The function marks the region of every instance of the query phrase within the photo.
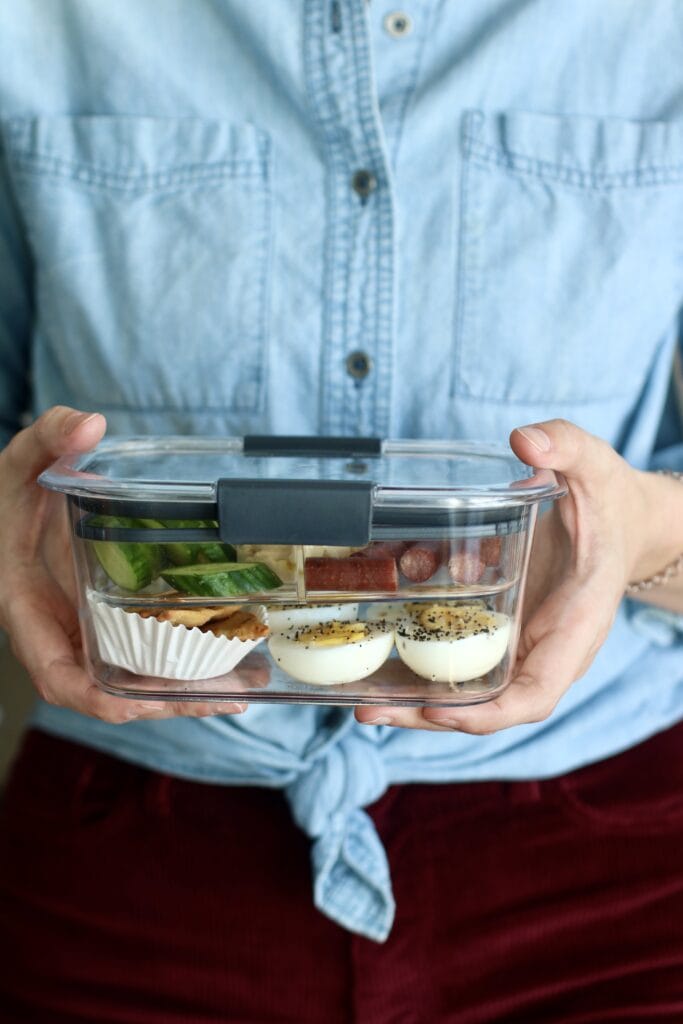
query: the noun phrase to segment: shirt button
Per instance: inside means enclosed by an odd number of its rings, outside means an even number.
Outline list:
[[[370,194],[376,189],[378,184],[376,176],[370,171],[362,168],[354,173],[351,183],[354,190],[362,199],[367,199]]]
[[[369,355],[362,351],[354,351],[347,356],[346,363],[346,368],[349,375],[358,380],[366,379],[372,368],[372,361]]]
[[[405,12],[397,11],[386,15],[383,22],[385,30],[388,34],[395,38],[399,38],[409,34],[412,29],[412,20]]]

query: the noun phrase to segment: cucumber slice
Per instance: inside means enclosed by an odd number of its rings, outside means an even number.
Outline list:
[[[220,563],[230,563],[236,561],[237,553],[232,545],[216,541],[184,543],[149,544],[105,541],[94,541],[93,546],[99,562],[112,581],[123,589],[135,591],[145,587],[157,577],[162,567],[169,562],[180,567]],[[178,529],[218,527],[215,521],[141,519],[98,515],[90,519],[91,525],[129,528]],[[235,593],[247,593],[280,586],[282,582],[273,574],[278,583],[270,582],[264,586],[245,587]]]
[[[92,547],[100,564],[111,581],[122,589],[134,592],[147,586],[157,577],[165,561],[161,545],[134,542],[92,541]],[[152,520],[140,520],[132,518],[99,515],[91,517],[90,524],[96,526],[130,528],[139,528],[143,526],[162,525]]]
[[[169,543],[163,545],[166,556],[174,565],[183,566],[199,563],[218,563],[235,561],[237,556],[235,548],[231,545],[215,541],[186,543],[180,542]],[[184,520],[165,520],[157,524],[164,527],[177,529],[212,527],[217,529],[218,523],[214,521]]]
[[[164,544],[164,552],[169,561],[177,566],[185,566],[199,561],[199,545],[185,543],[176,542]]]
[[[200,563],[234,562],[237,558],[237,553],[235,548],[229,544],[215,541],[198,544],[198,555],[196,561]]]
[[[230,545],[214,541],[185,543],[180,542],[168,543],[163,545],[164,552],[169,561],[178,566],[185,566],[200,563],[219,563],[236,561],[236,550]]]
[[[137,591],[149,585],[157,576],[161,567],[160,553],[158,545],[135,543],[123,543],[108,541],[93,541],[92,543],[97,559],[107,575],[117,586],[128,591]]]
[[[162,577],[169,585],[183,593],[196,596],[219,597],[236,596],[251,593],[258,593],[278,588],[283,584],[280,579],[265,563],[248,563],[224,562],[222,563],[197,564],[168,569],[161,573]]]

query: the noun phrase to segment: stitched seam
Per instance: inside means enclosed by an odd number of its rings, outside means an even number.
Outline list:
[[[461,388],[456,391],[456,397],[475,402],[482,402],[500,407],[515,406],[528,406],[560,408],[565,407],[570,410],[576,406],[604,406],[604,402],[634,401],[632,392],[619,392],[596,395],[589,397],[574,397],[557,399],[548,395],[517,398],[513,397],[499,397],[487,394],[471,393]]]
[[[116,403],[104,403],[96,400],[98,410],[105,412],[138,413],[154,415],[181,415],[185,414],[198,415],[212,415],[235,411],[250,413],[257,411],[254,405],[245,406],[234,404],[228,404],[217,406],[204,403],[200,406],[176,404],[172,405],[162,405],[138,404],[134,402]],[[256,378],[250,383],[258,387],[260,382]]]
[[[258,304],[258,327],[253,338],[260,354],[257,365],[257,389],[253,405],[253,412],[263,412],[266,402],[266,396],[270,382],[271,333],[268,328],[271,320],[271,313],[275,240],[274,235],[274,204],[271,185],[272,159],[269,140],[264,140],[264,168],[266,172],[262,185],[262,243],[259,248],[259,257],[260,275],[257,300]]]
[[[122,172],[106,171],[53,156],[15,152],[14,163],[24,172],[42,176],[46,174],[81,184],[111,188],[126,191],[138,191],[142,189],[158,189],[180,185],[208,183],[229,178],[256,178],[267,179],[266,168],[252,161],[228,161],[215,164],[193,165],[148,173],[126,174]]]
[[[530,157],[511,151],[503,152],[483,143],[476,141],[471,134],[465,133],[467,154],[482,161],[542,178],[550,177],[554,180],[582,188],[607,189],[673,184],[683,180],[683,163],[678,164],[650,166],[604,173],[585,171],[578,168]]]
[[[380,192],[375,196],[376,204],[374,214],[378,219],[375,246],[375,287],[377,291],[374,320],[377,342],[377,371],[374,383],[373,404],[374,430],[381,435],[389,434],[393,384],[390,366],[393,354],[394,314],[394,214],[390,189],[391,173],[382,145],[376,121],[376,114],[371,101],[374,85],[370,75],[371,56],[367,36],[367,17],[363,8],[353,7],[353,58],[357,73],[359,102],[358,109],[363,136],[379,179]],[[388,253],[390,261],[388,269],[384,257]],[[386,172],[380,177],[380,168]]]
[[[350,252],[349,233],[351,228],[348,199],[338,197],[339,185],[338,177],[345,169],[343,145],[336,130],[337,126],[325,38],[325,17],[322,5],[313,0],[308,0],[304,12],[304,58],[306,70],[306,82],[310,104],[326,146],[325,190],[328,207],[325,232],[323,276],[323,287],[326,298],[321,321],[323,359],[329,361],[328,373],[321,367],[322,386],[319,398],[318,417],[323,429],[331,431],[338,423],[343,405],[343,382],[340,371],[336,368],[336,351],[337,339],[346,337],[346,303],[343,297],[348,295],[348,281],[349,269],[346,254]]]
[[[465,325],[469,304],[467,300],[466,267],[466,260],[469,254],[467,250],[472,246],[471,232],[468,231],[470,191],[469,171],[470,163],[464,162],[462,166],[462,173],[460,193],[460,208],[458,212],[459,227],[458,240],[458,265],[456,274],[455,345],[451,382],[451,396],[456,395],[459,390],[463,346],[465,342]]]

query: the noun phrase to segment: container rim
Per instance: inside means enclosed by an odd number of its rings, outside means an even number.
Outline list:
[[[91,452],[63,455],[39,476],[38,483],[46,489],[74,497],[104,502],[128,503],[145,502],[178,503],[179,518],[183,518],[182,505],[191,503],[216,504],[219,480],[179,482],[140,478],[122,478],[114,480],[103,474],[90,472],[88,467],[96,457],[107,456],[113,460],[123,457],[172,454],[179,455],[223,455],[240,456],[245,453],[243,439],[234,437],[130,436],[103,439]],[[566,482],[561,474],[549,469],[533,469],[520,462],[506,445],[488,442],[396,439],[382,441],[379,455],[383,457],[452,458],[464,457],[515,460],[528,475],[512,482],[487,486],[451,484],[442,486],[412,484],[402,485],[372,483],[372,507],[404,509],[417,505],[424,508],[448,510],[513,509],[558,499],[567,494]]]

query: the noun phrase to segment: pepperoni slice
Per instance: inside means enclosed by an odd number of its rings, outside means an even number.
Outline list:
[[[395,558],[386,556],[360,558],[351,556],[347,558],[312,557],[305,559],[304,570],[305,585],[308,590],[325,591],[395,592],[398,588],[398,573]]]
[[[462,551],[450,556],[448,563],[448,570],[453,583],[470,584],[478,582],[481,578],[486,568],[484,561],[477,555],[468,551]]]
[[[479,548],[480,557],[486,566],[491,567],[498,566],[501,558],[502,542],[500,536],[485,537],[480,541]]]
[[[406,549],[408,543],[401,541],[389,541],[385,542],[373,542],[367,547],[353,553],[351,557],[358,558],[373,558],[392,557],[397,560]]]
[[[418,583],[425,582],[431,578],[444,561],[445,555],[443,543],[438,541],[426,541],[413,543],[401,556],[399,562],[399,568],[408,581]]]

